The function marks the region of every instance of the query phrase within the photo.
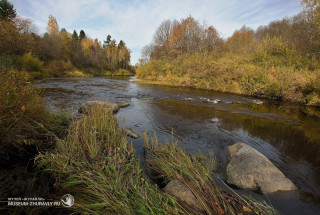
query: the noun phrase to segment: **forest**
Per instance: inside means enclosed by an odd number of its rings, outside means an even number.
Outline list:
[[[106,36],[106,40],[102,43],[97,39],[91,39],[82,29],[79,33],[75,30],[71,33],[64,28],[60,28],[56,18],[52,15],[48,15],[47,32],[43,35],[37,35],[37,29],[31,20],[20,17],[16,12],[12,4],[4,0],[0,2],[1,6],[0,33],[0,53],[1,70],[15,69],[16,70],[28,72],[31,78],[58,77],[80,77],[96,75],[132,75],[133,69],[130,65],[130,51],[124,41],[120,40],[119,43],[109,35]]]
[[[161,23],[154,34],[152,43],[144,47],[137,71],[137,78],[160,83],[220,91],[267,98],[272,99],[298,102],[316,106],[320,105],[320,64],[319,60],[320,54],[320,0],[303,0],[304,10],[295,16],[274,21],[265,26],[261,26],[254,30],[245,26],[235,32],[227,39],[222,38],[214,27],[202,24],[191,16],[180,20],[166,20]]]

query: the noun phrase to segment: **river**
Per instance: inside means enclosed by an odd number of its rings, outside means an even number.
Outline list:
[[[191,153],[203,153],[214,152],[218,165],[218,176],[224,179],[224,172],[227,162],[224,152],[224,148],[238,142],[244,142],[256,149],[267,157],[298,187],[300,191],[286,192],[280,192],[266,196],[244,191],[241,191],[270,201],[274,207],[284,214],[320,214],[320,109],[286,102],[278,102],[260,99],[261,104],[257,104],[256,98],[203,90],[147,84],[130,81],[134,78],[112,78],[97,77],[93,78],[59,78],[42,80],[35,83],[36,87],[44,89],[43,94],[51,111],[56,112],[64,110],[70,114],[76,113],[77,107],[85,101],[94,100],[108,100],[112,102],[125,101],[131,103],[129,107],[121,109],[116,115],[121,126],[132,128],[142,137],[145,130],[151,135],[155,132],[160,141],[177,140],[184,149]],[[138,156],[143,163],[142,151],[143,145],[143,138],[132,140]]]

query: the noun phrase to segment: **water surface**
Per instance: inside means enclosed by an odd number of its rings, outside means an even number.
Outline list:
[[[78,106],[88,100],[108,100],[112,102],[127,101],[131,106],[119,110],[117,117],[122,127],[128,127],[133,129],[142,137],[145,130],[151,135],[155,132],[161,141],[170,140],[178,140],[180,145],[187,151],[193,153],[214,151],[219,165],[218,174],[222,179],[227,161],[224,154],[224,148],[238,142],[244,142],[256,149],[267,157],[298,187],[300,191],[288,192],[280,192],[267,196],[245,192],[269,200],[282,214],[320,214],[320,109],[289,103],[271,101],[258,99],[264,103],[256,105],[257,99],[249,97],[202,90],[155,85],[132,82],[128,79],[116,79],[97,77],[78,79],[74,78],[52,79],[43,80],[36,83],[37,87],[44,89],[44,95],[51,111],[57,112],[63,109],[71,114],[76,112]],[[143,139],[133,140],[138,156],[143,160],[142,155]]]

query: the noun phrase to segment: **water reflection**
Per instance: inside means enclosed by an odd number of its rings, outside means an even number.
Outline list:
[[[52,110],[58,111],[62,107],[69,110],[76,105],[88,100],[102,100],[109,99],[112,103],[124,100],[132,104],[127,108],[121,110],[117,115],[121,125],[132,128],[142,135],[146,128],[151,134],[154,130],[160,140],[171,139],[173,135],[188,152],[195,152],[199,150],[203,152],[214,151],[221,166],[225,166],[226,162],[223,152],[225,147],[240,141],[248,144],[255,148],[266,156],[289,178],[306,194],[300,195],[293,200],[283,200],[279,206],[287,213],[291,211],[290,207],[281,206],[294,203],[296,207],[309,208],[309,212],[319,211],[320,201],[320,113],[319,109],[288,103],[281,103],[266,101],[261,105],[253,104],[254,98],[208,91],[162,86],[158,86],[134,83],[124,79],[89,78],[85,79],[54,79],[38,82],[37,86],[45,89],[45,96]],[[134,141],[137,152],[142,154],[142,138]],[[221,103],[213,104],[204,101],[220,99]],[[310,203],[310,198],[316,201],[316,203]],[[275,195],[274,199],[277,201],[279,196]]]

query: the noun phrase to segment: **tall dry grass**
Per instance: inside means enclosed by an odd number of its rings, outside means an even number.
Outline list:
[[[235,192],[230,188],[231,192],[228,193],[220,189],[216,184],[212,176],[212,171],[214,163],[212,158],[204,156],[196,157],[183,151],[176,143],[172,144],[168,143],[163,144],[159,143],[156,137],[152,138],[150,144],[148,139],[145,134],[145,154],[147,166],[153,176],[157,178],[160,181],[167,183],[172,180],[178,180],[187,186],[193,193],[200,204],[202,211],[198,211],[194,209],[193,213],[206,214],[229,214],[278,214],[275,210],[264,201],[257,200],[247,196],[241,196]],[[182,202],[183,206],[187,208],[189,207]]]
[[[82,115],[80,119],[74,121],[71,129],[66,139],[58,141],[56,148],[53,152],[42,154],[37,158],[38,167],[43,171],[48,172],[55,176],[55,192],[59,198],[68,192],[73,195],[75,199],[75,203],[73,207],[69,208],[70,211],[82,214],[188,214],[189,212],[176,202],[174,198],[162,193],[144,174],[138,162],[135,157],[135,151],[131,143],[127,142],[126,137],[119,127],[116,119],[110,110],[102,107],[96,107],[87,115]]]

